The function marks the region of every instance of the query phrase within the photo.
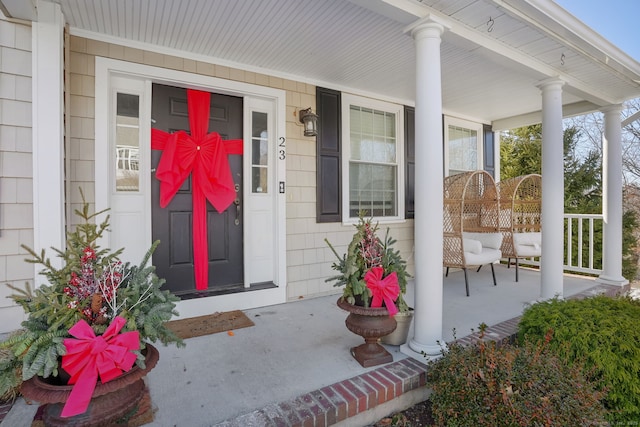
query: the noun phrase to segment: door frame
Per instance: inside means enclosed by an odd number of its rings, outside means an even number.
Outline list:
[[[123,260],[139,263],[144,252],[151,244],[151,216],[150,171],[146,174],[141,171],[140,182],[142,194],[118,200],[111,190],[110,177],[112,173],[110,164],[111,128],[110,118],[113,107],[113,82],[120,81],[139,82],[140,103],[141,163],[149,163],[150,150],[151,106],[151,83],[158,83],[223,93],[244,98],[243,109],[244,145],[246,153],[251,142],[251,132],[248,126],[252,111],[263,111],[267,106],[272,115],[273,131],[270,136],[270,148],[274,174],[271,183],[286,182],[286,163],[277,156],[277,150],[282,148],[282,141],[286,141],[286,94],[284,90],[163,68],[100,57],[96,57],[95,70],[95,199],[96,212],[116,206],[142,204],[142,212],[136,220],[139,226],[136,238],[141,242],[140,247],[123,252]],[[197,316],[219,311],[246,309],[282,303],[286,301],[286,205],[285,194],[279,192],[274,184],[267,208],[273,227],[273,245],[269,252],[273,254],[271,270],[272,280],[276,287],[267,289],[179,301],[177,307],[181,318]],[[251,283],[252,273],[247,267],[251,258],[251,226],[249,218],[253,212],[250,203],[245,203],[244,217],[245,221],[244,241],[245,251],[245,288]],[[250,156],[244,156],[244,196],[246,200],[252,199],[249,188]],[[111,233],[107,233],[99,243],[101,247],[109,248],[112,238]],[[264,195],[259,195],[256,202],[264,209]],[[97,221],[105,219],[100,216]]]

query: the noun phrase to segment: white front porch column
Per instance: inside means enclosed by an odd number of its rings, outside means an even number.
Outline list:
[[[541,223],[542,229],[541,270],[541,290],[540,297],[544,300],[563,295],[564,217],[564,160],[562,114],[562,81],[557,79],[551,79],[543,82],[538,86],[542,93],[542,212]]]
[[[64,249],[65,236],[64,195],[64,153],[63,86],[64,82],[63,65],[63,40],[64,18],[59,5],[46,1],[38,1],[37,5],[38,21],[32,24],[32,105],[33,121],[32,134],[33,177],[34,249],[38,254],[41,249],[57,248]],[[35,265],[35,284],[42,284],[46,279],[37,273],[42,267]],[[54,266],[60,266],[62,261],[59,257],[51,256],[51,261]]]
[[[597,281],[604,283],[621,286],[625,285],[629,282],[622,276],[622,218],[623,214],[622,205],[622,157],[621,134],[621,105],[613,105],[602,109],[604,116],[604,132],[602,144],[603,154],[603,215],[604,219],[603,242],[603,270]]]
[[[440,50],[441,36],[445,29],[444,25],[428,17],[409,27],[416,44],[416,95],[415,118],[415,218],[414,223],[415,271],[414,336],[400,348],[402,352],[423,361],[422,352],[435,357],[440,355],[441,348],[438,343],[442,341],[443,313],[443,249],[442,244],[443,224],[443,172],[441,68]]]

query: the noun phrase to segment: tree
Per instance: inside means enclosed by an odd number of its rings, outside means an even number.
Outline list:
[[[567,127],[564,132],[564,173],[565,213],[602,214],[602,158],[600,152],[594,150],[580,151],[579,140],[582,131],[575,127]]]
[[[564,208],[566,213],[597,214],[602,213],[602,151],[590,143],[585,144],[583,134],[587,135],[586,139],[594,138],[593,129],[583,129],[574,122],[569,122],[570,125],[565,128],[563,136],[564,154]],[[500,178],[505,179],[531,173],[542,173],[542,125],[538,124],[511,130],[502,134],[500,146],[501,166]],[[623,276],[632,279],[636,277],[638,256],[635,253],[635,241],[636,217],[635,212],[626,209],[623,218]],[[598,266],[601,262],[601,240],[595,244],[594,261]],[[602,229],[596,229],[594,235],[601,239]],[[577,235],[574,239],[577,246]]]
[[[623,126],[621,134],[623,179],[623,276],[631,279],[635,278],[639,256],[637,248],[637,242],[640,237],[637,224],[637,219],[640,213],[640,118],[636,118]],[[598,112],[575,117],[565,120],[565,124],[581,129],[580,145],[584,150],[602,152],[602,136],[604,132],[604,115]],[[625,102],[621,115],[623,122],[637,114],[640,110],[640,97]]]
[[[539,124],[525,127],[523,127],[511,130],[502,134],[500,141],[500,180],[533,173],[541,174],[542,156],[542,126]]]
[[[640,117],[624,126],[621,133],[622,153],[623,178],[625,186],[630,185],[640,186]],[[604,117],[602,113],[595,112],[570,118],[565,120],[565,126],[571,127],[575,127],[581,130],[580,139],[580,144],[581,150],[596,151],[602,154],[602,136],[604,132]],[[640,98],[636,98],[625,103],[621,116],[623,121],[632,116],[640,111]]]
[[[600,152],[594,150],[581,154],[579,143],[580,131],[577,127],[567,127],[564,132],[563,138],[564,150],[565,212],[576,213],[601,213],[601,157]],[[509,131],[501,135],[500,151],[501,155],[501,180],[531,173],[542,173],[542,126],[538,124],[519,128]]]

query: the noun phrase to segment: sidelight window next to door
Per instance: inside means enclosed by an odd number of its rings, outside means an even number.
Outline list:
[[[115,170],[116,182],[116,191],[121,192],[140,191],[139,163],[139,95],[123,93],[117,93],[116,100],[116,130],[115,134],[116,142]]]
[[[252,138],[251,169],[252,193],[268,193],[268,169],[269,165],[268,158],[268,144],[267,121],[268,117],[267,113],[253,111],[252,114]]]

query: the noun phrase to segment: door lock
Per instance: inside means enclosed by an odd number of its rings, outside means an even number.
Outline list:
[[[240,202],[239,198],[236,198],[233,203],[235,204],[236,208],[236,214],[234,222],[234,223],[237,227],[240,223]]]

